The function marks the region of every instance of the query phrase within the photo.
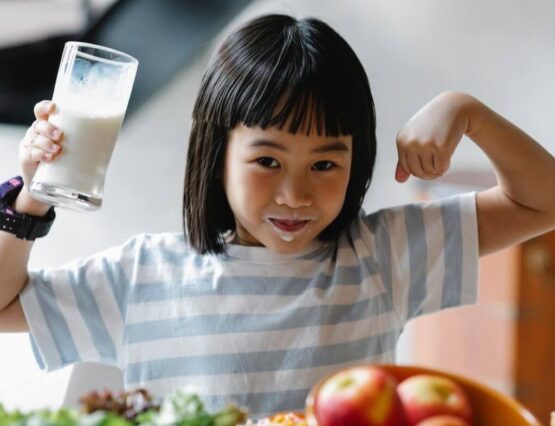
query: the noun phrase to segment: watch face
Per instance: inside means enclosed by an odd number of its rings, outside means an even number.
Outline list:
[[[16,187],[22,186],[23,183],[21,179],[19,178],[13,178],[8,181],[11,186]]]
[[[7,181],[0,184],[0,198],[2,198],[12,191],[13,191],[23,186],[23,181],[21,177],[15,177],[13,178],[12,178]]]
[[[11,215],[15,215],[15,212],[10,207],[6,205],[2,205],[1,207],[0,205],[0,212],[2,212]]]

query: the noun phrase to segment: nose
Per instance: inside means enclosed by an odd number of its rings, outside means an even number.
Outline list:
[[[304,176],[291,176],[287,177],[284,177],[279,184],[275,196],[275,202],[279,205],[286,205],[291,208],[297,208],[311,206],[312,203],[313,193],[308,177]]]

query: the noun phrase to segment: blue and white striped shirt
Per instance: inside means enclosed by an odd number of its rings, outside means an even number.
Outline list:
[[[73,261],[63,267],[30,272],[30,280],[20,297],[31,332],[31,338],[38,363],[47,371],[81,361],[103,362],[123,369],[126,389],[144,386],[159,397],[181,385],[201,395],[209,409],[220,409],[230,400],[247,407],[255,417],[278,411],[302,409],[310,387],[326,374],[352,364],[368,362],[394,362],[396,343],[406,322],[419,315],[476,302],[478,250],[475,194],[471,193],[436,201],[384,209],[369,215],[363,212],[336,241],[326,243],[314,241],[301,253],[293,255],[276,254],[265,248],[230,245],[228,255],[197,255],[188,245],[181,234],[141,234],[127,241],[123,246],[109,249],[83,260]]]

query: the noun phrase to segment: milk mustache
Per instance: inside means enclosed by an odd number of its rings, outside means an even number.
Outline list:
[[[86,195],[92,199],[102,199],[105,175],[124,117],[124,111],[107,111],[103,114],[99,109],[79,108],[74,105],[66,105],[62,102],[57,108],[55,113],[49,117],[49,121],[55,126],[63,131],[64,135],[61,145],[63,151],[50,163],[41,163],[33,179],[43,184],[61,186]]]

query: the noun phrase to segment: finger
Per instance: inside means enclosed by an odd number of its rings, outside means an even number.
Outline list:
[[[407,155],[405,151],[403,150],[402,149],[399,153],[399,158],[398,162],[400,166],[399,175],[400,181],[398,181],[402,183],[405,182],[409,179],[410,175],[410,171],[409,166],[407,159]],[[397,172],[396,175],[397,177]]]
[[[30,145],[34,148],[38,148],[46,152],[53,153],[57,153],[61,150],[61,146],[56,144],[54,141],[49,138],[42,135],[38,134],[33,140]]]
[[[398,162],[397,165],[395,173],[395,178],[399,183],[403,183],[407,181],[410,176],[410,172],[409,174],[402,166],[400,162]]]
[[[397,143],[398,159],[398,163],[402,169],[405,173],[410,175],[409,165],[408,164],[406,151],[400,147],[399,143],[398,145]]]
[[[430,153],[420,153],[419,156],[422,169],[425,174],[429,176],[434,176],[436,173],[434,166],[433,152],[428,152]]]
[[[40,161],[51,161],[59,155],[62,149],[61,146],[57,145],[49,139],[35,133],[32,133],[24,138],[20,146],[20,157],[23,163],[34,165]]]
[[[53,160],[54,156],[52,153],[48,152],[36,147],[31,147],[27,150],[25,158],[27,162],[35,163],[40,162],[49,162]]]
[[[35,105],[34,108],[34,114],[36,118],[40,120],[40,119],[45,120],[49,118],[47,117],[55,111],[55,103],[49,100],[43,100]]]
[[[408,170],[411,174],[420,178],[421,178],[426,175],[425,174],[422,168],[422,164],[419,155],[415,153],[408,153],[407,156]]]
[[[25,136],[25,138],[33,138],[36,133],[35,128],[35,126],[38,121],[39,120],[35,120],[28,128],[26,131]]]
[[[24,137],[21,142],[20,145],[20,149],[25,150],[30,149],[31,146],[38,135],[34,130],[33,126],[32,126],[27,129],[27,130]]]
[[[449,159],[445,160],[441,158],[438,154],[433,155],[434,169],[436,175],[440,176],[444,174],[449,169],[450,165],[450,161]]]
[[[35,132],[46,137],[57,141],[61,141],[62,131],[47,121],[45,120],[38,120],[34,122],[33,126]]]

